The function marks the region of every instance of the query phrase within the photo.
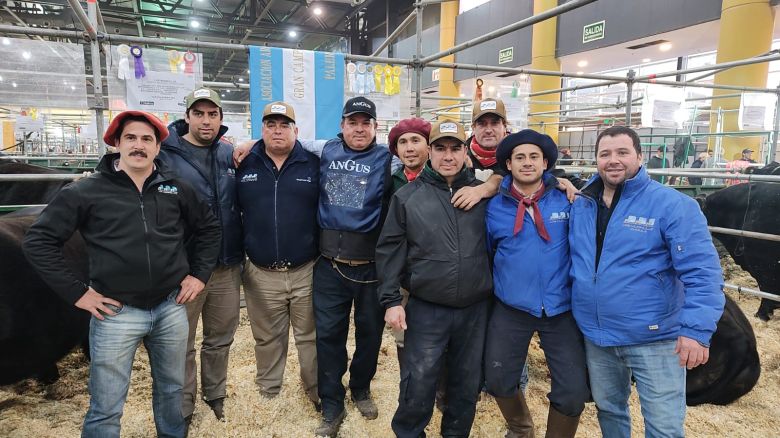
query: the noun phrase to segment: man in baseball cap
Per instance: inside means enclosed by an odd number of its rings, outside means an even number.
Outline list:
[[[204,332],[200,355],[202,398],[210,407],[218,419],[224,419],[224,399],[226,395],[226,379],[229,351],[239,319],[239,295],[241,264],[244,260],[240,213],[237,207],[235,169],[232,159],[232,146],[220,140],[228,128],[222,125],[223,115],[222,104],[218,93],[208,88],[196,88],[185,97],[186,110],[184,119],[177,120],[169,125],[170,136],[163,142],[159,158],[191,184],[202,199],[207,202],[219,220],[222,230],[221,250],[218,264],[201,295],[193,302],[187,305],[189,324],[189,337],[183,405],[184,414],[188,424],[191,420],[197,398],[195,347],[195,333],[201,314]]]
[[[507,173],[502,182],[498,195],[490,200],[486,214],[487,236],[490,252],[494,254],[493,279],[496,302],[488,324],[484,361],[487,390],[493,395],[508,425],[508,436],[533,436],[533,422],[522,389],[522,375],[530,340],[535,332],[539,333],[554,388],[567,388],[563,391],[554,390],[549,393],[548,436],[574,437],[588,394],[583,341],[571,312],[571,282],[569,272],[571,264],[568,241],[568,220],[571,207],[566,195],[555,189],[559,183],[548,171],[554,167],[558,152],[556,144],[549,136],[529,129],[505,136],[496,151],[497,165]],[[491,366],[500,362],[501,367]]]
[[[486,245],[484,216],[487,200],[481,201],[467,211],[458,210],[451,202],[452,193],[464,187],[472,187],[481,184],[466,166],[465,130],[460,123],[445,120],[433,124],[430,133],[430,160],[420,175],[392,197],[390,208],[376,248],[380,303],[385,310],[385,321],[394,328],[406,330],[402,363],[401,397],[391,424],[394,433],[400,437],[422,437],[433,410],[436,387],[441,368],[447,363],[446,395],[447,403],[441,425],[441,436],[469,436],[475,413],[477,399],[482,381],[480,369],[492,289],[489,258]],[[410,297],[406,308],[402,307],[401,286],[409,291]]]

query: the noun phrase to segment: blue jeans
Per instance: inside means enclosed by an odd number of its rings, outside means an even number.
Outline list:
[[[91,358],[89,383],[90,405],[84,421],[82,437],[120,437],[120,421],[129,385],[134,355],[139,344],[142,340],[148,352],[153,382],[153,408],[156,428],[158,437],[184,437],[184,421],[182,413],[182,390],[184,382],[184,365],[187,348],[188,324],[185,307],[174,302],[178,290],[167,297],[162,303],[151,309],[143,309],[125,305],[119,309],[111,308],[118,313],[113,316],[105,315],[104,321],[92,317],[89,337]]]
[[[638,345],[615,347],[600,347],[585,339],[586,357],[593,397],[598,409],[598,418],[602,434],[606,438],[631,437],[631,423],[628,405],[632,375],[635,380],[645,426],[645,436],[649,438],[663,437],[668,438],[683,437],[686,408],[686,369],[679,365],[679,357],[674,351],[677,340],[670,340]]]

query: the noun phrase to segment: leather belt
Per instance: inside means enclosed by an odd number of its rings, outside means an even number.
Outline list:
[[[361,266],[370,264],[375,262],[370,260],[352,260],[344,259],[337,257],[331,257],[323,255],[327,259],[332,260],[330,261],[336,262],[350,266]]]

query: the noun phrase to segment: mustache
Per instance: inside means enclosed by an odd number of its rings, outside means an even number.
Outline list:
[[[129,156],[139,156],[145,158],[149,157],[148,156],[144,151],[137,150],[129,153]]]

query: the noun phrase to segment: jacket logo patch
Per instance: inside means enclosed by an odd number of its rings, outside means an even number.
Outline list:
[[[648,326],[648,329],[652,331],[658,330],[659,328],[660,327],[656,324]]]
[[[255,173],[251,174],[246,174],[242,176],[240,182],[243,183],[248,182],[252,182],[257,181],[257,174]]]
[[[635,231],[643,232],[647,232],[653,230],[656,219],[653,218],[638,217],[631,215],[624,220],[623,225],[628,228]]]
[[[549,222],[554,222],[567,221],[569,218],[569,212],[553,212],[550,216],[549,218]]]
[[[168,194],[178,195],[178,190],[176,186],[163,185],[159,185],[161,186],[158,186],[158,192]]]
[[[371,169],[371,166],[366,165],[358,163],[353,160],[347,160],[343,161],[333,161],[329,164],[328,169],[333,170],[341,170],[352,171],[360,173],[370,173]]]
[[[227,171],[227,176],[231,177],[235,177],[236,170],[233,168],[228,168]]]
[[[308,178],[296,178],[296,181],[300,182],[304,182],[311,183],[311,177],[306,177]]]

